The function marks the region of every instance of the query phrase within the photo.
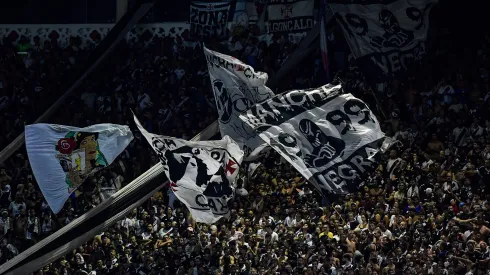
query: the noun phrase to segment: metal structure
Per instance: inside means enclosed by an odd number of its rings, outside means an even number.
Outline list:
[[[157,164],[144,173],[99,205],[81,216],[72,222],[23,252],[11,260],[0,266],[0,274],[28,274],[35,271],[52,262],[86,242],[124,217],[133,209],[139,206],[167,183],[164,174],[162,164]],[[130,10],[119,21],[100,46],[95,59],[80,74],[76,81],[69,86],[66,93],[41,116],[34,123],[44,122],[50,117],[65,103],[67,98],[72,95],[75,89],[106,56],[117,43],[155,3],[142,1],[137,9]],[[318,47],[318,38],[321,24],[317,24],[303,40],[277,73],[271,77],[267,84],[271,88],[277,87],[278,83],[300,62]],[[0,165],[25,143],[24,132],[0,153]],[[219,133],[218,121],[217,120],[191,140],[207,140]]]
[[[90,210],[59,230],[4,264],[0,268],[0,274],[19,275],[29,274],[36,271],[70,252],[90,240],[95,236],[126,216],[131,210],[136,208],[150,198],[167,183],[162,165],[158,163],[106,200],[96,207]],[[216,121],[193,138],[193,141],[209,139],[218,133],[218,124]]]

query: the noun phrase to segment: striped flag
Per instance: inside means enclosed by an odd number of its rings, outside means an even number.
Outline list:
[[[327,78],[328,81],[330,77],[330,75],[328,63],[328,45],[327,47],[328,39],[328,35],[326,29],[326,9],[327,5],[326,5],[325,1],[320,2],[322,3],[320,13],[321,22],[320,35],[320,45],[323,65]]]

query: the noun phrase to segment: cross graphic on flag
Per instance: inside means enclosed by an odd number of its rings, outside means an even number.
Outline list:
[[[233,175],[236,170],[237,170],[237,166],[235,162],[231,160],[229,160],[227,164],[225,170],[227,176],[229,171],[230,174],[228,175]]]
[[[208,4],[207,7],[208,10],[212,10],[213,8],[213,4]]]
[[[281,9],[281,13],[285,19],[287,19],[291,17],[292,13],[292,5],[284,5]]]

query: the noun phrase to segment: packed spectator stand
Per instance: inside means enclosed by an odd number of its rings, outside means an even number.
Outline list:
[[[47,266],[36,274],[211,274],[488,274],[490,254],[489,243],[490,177],[490,129],[488,73],[488,50],[490,39],[484,38],[479,51],[452,59],[450,66],[436,62],[419,64],[406,78],[395,80],[382,90],[389,96],[380,99],[386,116],[378,115],[386,133],[397,141],[388,151],[376,172],[366,179],[358,192],[341,198],[323,198],[288,164],[273,152],[264,158],[256,172],[240,179],[235,200],[231,204],[231,217],[210,226],[193,222],[187,211],[168,189],[164,189],[117,224],[61,259]],[[141,43],[119,45],[114,56],[82,85],[79,95],[57,114],[52,122],[80,127],[105,122],[131,125],[131,109],[135,110],[145,127],[155,133],[189,139],[217,119],[215,105],[206,70],[206,64],[199,44],[168,37],[146,46]],[[1,174],[0,258],[3,263],[100,203],[100,188],[125,185],[157,162],[156,156],[137,134],[136,139],[109,169],[98,172],[80,187],[57,216],[51,213],[33,178],[25,152],[20,151],[3,164]],[[0,94],[4,99],[1,103],[2,147],[7,144],[60,95],[57,84],[64,71],[84,59],[91,49],[78,47],[75,38],[69,47],[61,50],[54,41],[43,45],[25,40],[13,47],[5,38],[0,48]],[[256,68],[272,75],[295,47],[282,38],[269,46],[247,36],[231,38],[224,44],[211,43],[216,50],[229,53],[247,62],[255,62]],[[315,60],[306,60],[305,68],[293,77],[294,81],[288,88],[308,88],[318,81]],[[468,59],[479,60],[477,67],[467,71],[463,62]],[[424,77],[433,70],[442,72],[434,80]]]

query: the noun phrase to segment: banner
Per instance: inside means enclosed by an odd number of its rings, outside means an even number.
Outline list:
[[[25,126],[25,137],[28,156],[33,173],[46,200],[54,213],[58,213],[62,209],[65,202],[68,198],[84,181],[91,174],[110,165],[119,154],[124,151],[133,138],[132,134],[128,126],[111,124],[100,124],[82,128],[61,125],[45,124],[34,124]]]
[[[377,120],[366,104],[350,94],[342,94],[341,86],[328,84],[317,89],[301,90],[296,90],[284,93],[252,107],[247,113],[239,116],[249,125],[273,148],[294,166],[303,176],[311,181],[322,192],[342,194],[354,191],[362,180],[363,175],[375,168],[379,149],[384,136]]]
[[[330,6],[343,31],[352,52],[367,75],[374,79],[391,77],[398,72],[406,70],[410,63],[421,59],[426,51],[426,42],[429,25],[429,12],[438,0],[398,0],[394,1],[334,0],[329,0]]]
[[[261,102],[273,96],[273,92],[265,85],[268,79],[268,74],[261,72],[257,72],[250,66],[233,57],[209,50],[210,49],[204,48],[206,58],[212,87],[214,94],[218,112],[220,129],[222,135],[228,135],[243,148],[247,160],[251,160],[257,158],[262,150],[266,145],[264,141],[245,124],[239,117],[240,114],[245,112],[256,103]]]
[[[215,34],[220,35],[224,35],[226,32],[226,27],[228,20],[230,9],[230,2],[216,2],[212,3],[200,2],[192,2],[190,6],[190,31],[191,35],[200,36],[207,36]]]
[[[314,8],[314,0],[270,0],[267,7],[268,15],[268,32],[271,33],[305,32],[312,28],[314,24],[313,12]]]
[[[227,204],[234,195],[233,183],[239,171],[239,166],[243,159],[243,152],[235,142],[227,136],[218,141],[190,141],[152,134],[145,130],[135,116],[134,120],[142,134],[156,152],[164,168],[165,173],[170,182],[170,186],[178,199],[185,204],[196,221],[209,224],[217,221],[222,217],[228,217],[229,211]]]

